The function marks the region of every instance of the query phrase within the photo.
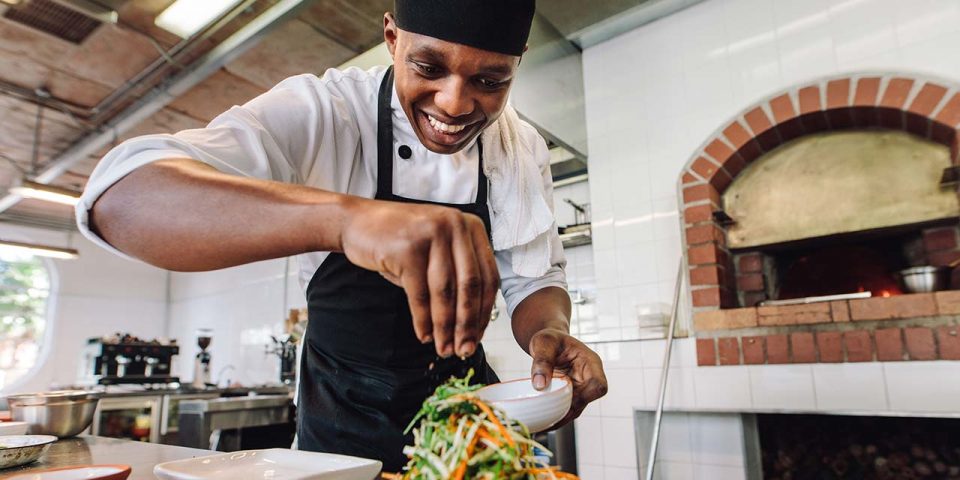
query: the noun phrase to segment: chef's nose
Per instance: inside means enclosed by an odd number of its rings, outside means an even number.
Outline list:
[[[437,92],[435,96],[435,104],[447,115],[451,117],[458,117],[472,113],[474,109],[474,103],[469,94],[466,83],[462,80],[451,75]]]

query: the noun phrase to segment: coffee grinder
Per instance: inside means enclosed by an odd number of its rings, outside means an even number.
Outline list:
[[[211,354],[207,351],[212,339],[212,330],[207,328],[202,328],[197,330],[197,344],[201,351],[195,356],[194,373],[192,387],[198,389],[203,389],[211,384]]]

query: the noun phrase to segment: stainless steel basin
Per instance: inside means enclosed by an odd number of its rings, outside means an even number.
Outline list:
[[[8,401],[12,416],[14,421],[22,421],[29,424],[27,434],[52,435],[62,438],[75,436],[89,427],[93,420],[99,400],[94,393],[79,391],[60,391],[8,396]]]

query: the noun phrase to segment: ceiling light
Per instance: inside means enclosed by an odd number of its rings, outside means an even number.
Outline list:
[[[95,0],[53,0],[66,7],[96,20],[103,22],[116,24],[118,20],[118,13],[113,9],[102,4],[107,2],[98,2]],[[21,0],[15,0],[15,3]]]
[[[76,249],[62,248],[37,244],[0,240],[0,254],[5,253],[27,254],[62,259],[75,259],[79,257],[79,253]]]
[[[238,4],[241,0],[177,0],[167,8],[155,19],[155,25],[183,38],[188,38]]]
[[[11,188],[10,192],[22,197],[58,203],[68,205],[77,205],[82,192],[69,189],[47,185],[27,180],[22,180],[20,184]]]

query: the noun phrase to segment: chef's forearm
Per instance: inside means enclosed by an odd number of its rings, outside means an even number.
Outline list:
[[[558,287],[548,287],[539,290],[526,297],[514,310],[512,318],[512,326],[515,339],[522,348],[529,353],[530,343],[531,338],[539,331],[551,329],[568,333],[571,313],[571,303],[567,291]]]
[[[150,164],[139,168],[119,181],[101,195],[91,210],[89,223],[92,229],[119,250],[159,267],[179,271],[199,271],[217,269],[312,251],[337,251],[341,249],[340,232],[348,211],[354,204],[368,200],[306,187],[224,174],[200,162],[187,159],[171,159]]]

